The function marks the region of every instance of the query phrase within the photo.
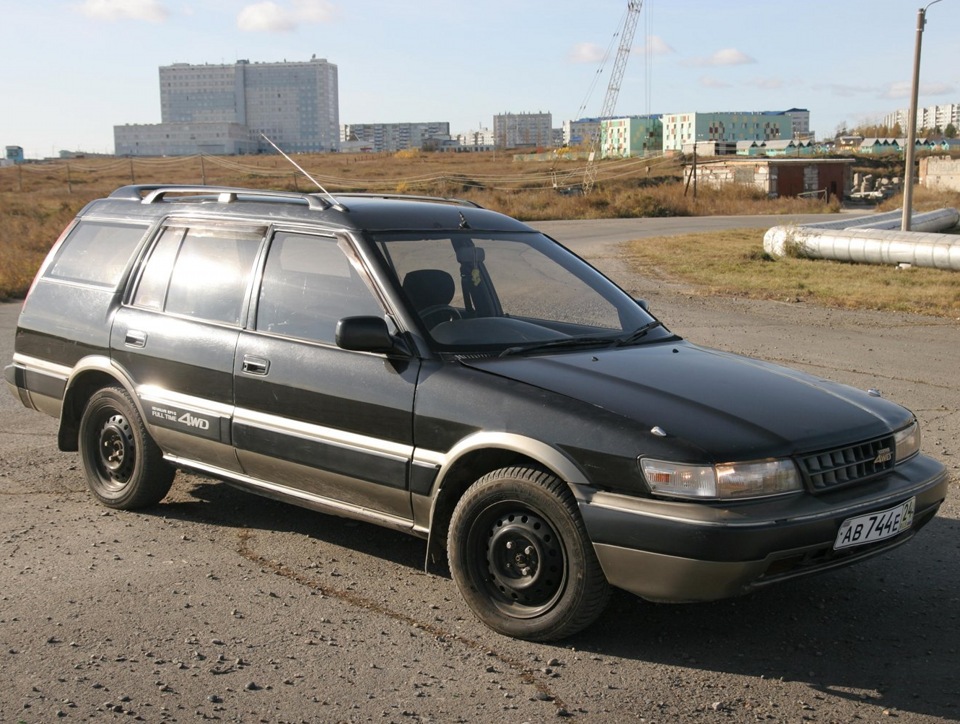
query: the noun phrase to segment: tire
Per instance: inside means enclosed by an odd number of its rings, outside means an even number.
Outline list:
[[[161,451],[147,432],[137,408],[126,391],[118,386],[111,386],[99,390],[91,396],[82,414],[79,429],[79,442],[80,454],[89,489],[98,501],[111,508],[129,510],[156,504],[166,495],[172,484],[176,470],[163,460]]]
[[[451,574],[468,606],[483,623],[500,634],[533,641],[557,640],[571,635],[590,625],[604,610],[611,592],[596,557],[573,498],[565,483],[551,474],[535,468],[517,467],[495,470],[474,483],[461,498],[452,515],[448,536],[448,552]]]

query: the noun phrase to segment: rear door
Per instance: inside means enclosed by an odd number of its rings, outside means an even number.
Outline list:
[[[215,469],[237,472],[239,467],[230,439],[230,421],[233,409],[233,362],[256,260],[266,228],[183,221],[165,225],[160,231],[127,304],[119,309],[112,328],[111,345],[113,359],[133,382],[152,434],[166,454]]]
[[[337,320],[347,316],[384,315],[384,311],[348,243],[335,237],[279,230],[273,235],[265,261],[252,329],[241,333],[234,364],[236,405],[232,433],[244,474],[283,494],[323,504],[375,512],[389,522],[409,521],[411,514],[407,477],[413,447],[412,414],[419,360],[343,350],[334,343]]]

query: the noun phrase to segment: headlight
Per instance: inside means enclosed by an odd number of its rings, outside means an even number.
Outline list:
[[[921,436],[919,424],[915,421],[909,426],[902,429],[895,433],[895,463],[899,463],[904,460],[920,452]]]
[[[793,461],[785,459],[739,463],[729,463],[712,466],[699,466],[645,458],[640,461],[642,470],[652,492],[662,495],[686,498],[719,499],[737,499],[779,495],[801,490],[803,486]]]

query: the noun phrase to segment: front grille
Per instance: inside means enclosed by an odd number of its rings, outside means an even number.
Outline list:
[[[892,469],[895,462],[895,448],[893,435],[873,440],[804,456],[798,461],[805,480],[810,488],[815,491],[825,491],[862,482],[883,474]]]

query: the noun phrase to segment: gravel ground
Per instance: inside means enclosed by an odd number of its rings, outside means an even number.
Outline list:
[[[423,574],[424,542],[397,533],[264,500],[194,475],[179,474],[170,496],[154,509],[133,513],[106,510],[88,497],[77,456],[56,451],[54,420],[24,409],[6,392],[0,393],[0,722],[42,722],[86,720],[284,722],[408,721],[535,722],[567,716],[587,721],[943,722],[960,720],[960,495],[960,384],[957,379],[960,325],[956,320],[818,309],[804,305],[707,298],[628,273],[612,243],[583,252],[651,306],[670,328],[693,341],[783,362],[860,387],[875,387],[917,412],[925,431],[925,447],[952,471],[951,495],[938,517],[908,546],[859,565],[730,601],[683,606],[654,605],[618,592],[598,624],[559,645],[530,644],[497,636],[480,625],[461,601],[449,577]],[[9,361],[18,305],[0,305],[0,360]]]

